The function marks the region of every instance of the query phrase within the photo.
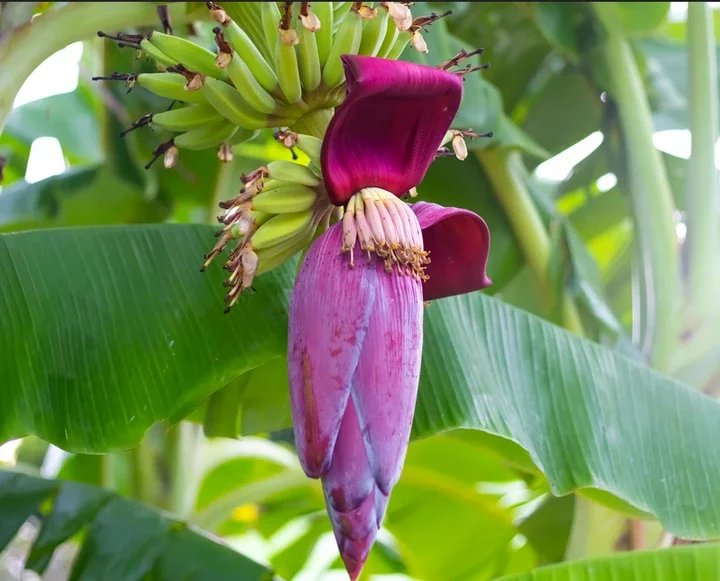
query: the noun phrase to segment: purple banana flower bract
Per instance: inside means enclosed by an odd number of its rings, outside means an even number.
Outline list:
[[[344,55],[343,59],[347,81],[347,97],[332,119],[323,141],[322,169],[326,187],[332,202],[343,206],[353,194],[368,186],[380,187],[398,196],[402,195],[421,182],[441,143],[459,107],[462,95],[462,80],[459,76],[434,68],[401,61],[390,61],[373,57]]]
[[[343,222],[336,223],[314,242],[305,258],[291,295],[288,354],[290,389],[296,447],[304,470],[310,477],[321,478],[328,512],[341,555],[352,581],[358,578],[382,522],[391,490],[400,477],[410,435],[419,380],[423,337],[423,301],[473,291],[490,285],[486,272],[490,233],[483,219],[470,211],[421,202],[409,206],[396,197],[421,182],[461,100],[461,81],[450,73],[413,64],[366,57],[344,57],[349,97],[338,109],[323,143],[322,160],[324,182],[335,202],[346,206]]]

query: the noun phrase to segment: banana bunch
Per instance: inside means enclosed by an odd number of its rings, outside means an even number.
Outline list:
[[[257,6],[266,47],[258,47],[244,30],[218,3],[206,2],[211,18],[219,25],[214,29],[216,53],[188,39],[157,31],[144,35],[136,34],[98,35],[135,49],[156,63],[159,72],[93,78],[126,81],[131,90],[136,84],[159,96],[178,102],[180,106],[170,111],[143,117],[132,125],[131,130],[146,125],[153,125],[177,134],[174,138],[158,147],[157,152],[165,153],[165,166],[170,168],[178,156],[178,149],[203,149],[217,146],[220,160],[231,160],[233,147],[252,138],[263,128],[294,127],[307,114],[317,109],[326,109],[329,113],[344,97],[344,72],[340,56],[347,54],[359,54],[396,59],[408,43],[421,48],[423,42],[415,41],[424,27],[446,14],[413,19],[407,2],[379,2],[376,9],[370,2],[316,2],[287,2],[259,2]]]
[[[205,270],[233,239],[236,243],[223,267],[230,273],[224,285],[229,288],[225,300],[227,313],[240,297],[242,291],[251,287],[255,276],[276,268],[309,245],[320,225],[326,227],[334,209],[327,196],[319,172],[321,141],[317,138],[288,131],[279,131],[275,137],[287,147],[297,147],[311,159],[310,167],[289,161],[274,161],[242,177],[242,189],[235,198],[219,204],[225,211],[217,220],[225,226],[216,233],[219,240],[205,258],[201,271]]]

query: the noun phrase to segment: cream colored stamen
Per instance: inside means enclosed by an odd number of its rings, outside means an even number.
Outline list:
[[[342,252],[350,252],[350,267],[354,266],[354,246],[359,242],[361,249],[367,253],[368,261],[374,254],[383,261],[386,272],[408,275],[420,281],[428,280],[424,270],[429,261],[428,252],[424,250],[421,231],[417,218],[409,206],[391,193],[379,188],[365,188],[350,199],[343,220],[343,241]]]

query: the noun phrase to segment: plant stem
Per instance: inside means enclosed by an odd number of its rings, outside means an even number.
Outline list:
[[[133,496],[135,499],[148,504],[155,505],[158,499],[157,490],[157,482],[158,483],[154,451],[148,433],[138,446],[131,451],[132,465],[132,482]]]
[[[565,560],[578,560],[601,556],[613,552],[616,540],[626,526],[627,520],[623,515],[589,499],[576,495],[572,527],[565,555]]]
[[[155,3],[147,2],[75,2],[46,12],[35,19],[4,37],[0,46],[0,132],[2,132],[16,95],[27,78],[45,59],[72,43],[91,37],[99,30],[105,28],[115,30],[133,26],[143,26],[155,24],[158,20]],[[185,2],[168,5],[173,20],[185,21]]]
[[[648,313],[648,323],[643,339],[643,348],[652,366],[663,371],[668,368],[679,337],[678,319],[681,294],[678,245],[674,219],[674,203],[660,152],[655,149],[652,139],[653,129],[650,109],[637,66],[627,41],[617,33],[618,27],[610,27],[605,48],[605,55],[610,82],[611,94],[618,108],[628,161],[630,190],[640,251],[642,258],[642,274],[645,280],[641,299],[644,312]],[[600,17],[607,16],[606,11],[612,9],[611,3],[592,3]]]
[[[122,472],[126,461],[121,453],[114,453],[101,456],[101,484],[104,488],[118,492],[122,490],[123,486],[123,481]]]
[[[166,436],[170,451],[171,490],[167,507],[172,513],[186,520],[193,509],[199,484],[198,463],[198,456],[203,440],[203,436],[201,432],[201,427],[190,422],[182,421],[171,430]]]
[[[235,489],[216,500],[201,512],[195,515],[191,520],[193,524],[213,534],[221,524],[227,520],[233,509],[246,504],[256,504],[275,494],[300,488],[309,488],[317,492],[320,498],[322,494],[319,481],[308,479],[302,470],[292,468],[262,480],[250,483],[243,487]]]
[[[687,235],[686,243],[688,251],[687,293],[686,297],[692,327],[697,326],[706,313],[717,309],[718,275],[719,264],[717,258],[719,247],[717,229],[718,203],[718,179],[714,157],[714,149],[718,136],[717,60],[713,26],[712,11],[706,2],[691,2],[688,7],[687,37],[689,60],[689,106],[692,147],[686,175]]]
[[[475,149],[477,156],[484,168],[493,186],[494,193],[502,205],[515,233],[527,263],[540,285],[541,290],[547,303],[552,301],[552,289],[549,279],[549,269],[551,249],[550,238],[540,215],[522,178],[522,159],[520,153],[503,148]],[[567,293],[563,292],[561,298],[561,321],[564,328],[584,337],[584,330],[575,303]]]

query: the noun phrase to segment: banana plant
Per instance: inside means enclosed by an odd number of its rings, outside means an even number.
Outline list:
[[[717,136],[716,48],[709,5],[690,3],[687,28],[668,20],[669,3],[631,4],[330,2],[160,3],[3,3],[0,12],[0,258],[6,277],[0,296],[5,323],[0,330],[0,442],[7,469],[0,472],[1,561],[72,578],[136,578],[367,579],[392,572],[410,579],[510,579],[663,574],[669,579],[712,574],[716,545],[669,546],[720,538],[718,509],[713,503],[718,437],[716,304],[717,178],[712,152]],[[77,91],[13,108],[18,89],[44,59],[77,40],[85,46]],[[33,143],[45,130],[58,138],[71,169],[35,184],[22,180]],[[603,142],[561,181],[543,182],[538,166],[597,131]],[[692,131],[692,155],[686,163],[655,149],[653,131],[670,123]],[[607,191],[599,185],[612,172],[617,184]]]

